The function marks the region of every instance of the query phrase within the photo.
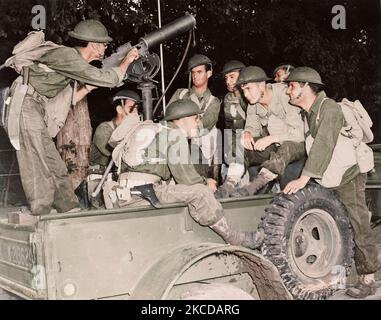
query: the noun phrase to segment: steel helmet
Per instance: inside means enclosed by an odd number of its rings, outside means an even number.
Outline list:
[[[236,60],[232,60],[228,62],[223,66],[222,73],[224,75],[231,72],[235,71],[239,71],[238,72],[246,66],[240,61]]]
[[[240,72],[236,85],[244,84],[254,82],[260,82],[268,80],[270,80],[270,78],[268,77],[263,69],[257,66],[249,66],[244,68],[240,71]]]
[[[209,64],[212,65],[212,61],[206,56],[201,54],[195,54],[195,55],[191,57],[189,61],[188,60],[187,71],[189,72],[195,67],[199,66],[200,65],[205,65]]]
[[[75,27],[73,31],[69,31],[69,36],[73,38],[81,40],[90,42],[103,43],[108,43],[112,41],[112,38],[109,36],[106,28],[100,21],[96,20],[88,19],[90,20],[85,20],[78,23]]]
[[[308,67],[298,67],[293,70],[285,81],[286,82],[307,82],[316,84],[323,85],[322,80],[318,72],[312,68]]]
[[[169,105],[166,109],[164,120],[168,121],[172,120],[176,120],[182,118],[198,114],[202,114],[203,112],[198,106],[198,105],[191,100],[186,99],[184,100],[179,100],[175,101]]]
[[[295,69],[295,68],[296,67],[291,64],[283,63],[279,65],[273,70],[273,76],[275,77],[278,70],[282,69],[289,73]]]
[[[122,100],[126,99],[131,100],[137,103],[138,103],[141,101],[140,97],[135,91],[127,89],[123,89],[115,93],[112,97],[112,102],[119,101],[117,100]]]

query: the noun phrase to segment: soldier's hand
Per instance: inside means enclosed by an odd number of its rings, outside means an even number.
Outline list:
[[[254,145],[255,145],[254,139],[251,133],[246,131],[245,130],[241,136],[241,144],[245,149],[252,150],[254,149]]]
[[[267,136],[263,138],[261,138],[255,142],[254,150],[261,151],[262,151],[272,144],[277,142],[278,141],[277,137],[273,136]]]
[[[214,192],[217,190],[217,184],[216,180],[212,179],[213,178],[208,178],[207,180],[207,184],[210,189]]]
[[[299,178],[297,179],[292,181],[287,184],[283,191],[286,194],[293,194],[300,190],[301,189],[303,189],[310,179],[310,177],[308,176],[303,175]]]
[[[140,55],[137,48],[134,48],[130,50],[127,54],[124,60],[130,64],[131,63],[135,60],[137,60],[140,56]]]

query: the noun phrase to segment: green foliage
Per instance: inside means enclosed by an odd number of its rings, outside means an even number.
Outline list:
[[[247,65],[258,65],[263,67],[269,75],[278,63],[285,61],[300,65],[312,66],[321,73],[329,94],[337,99],[343,97],[369,99],[369,92],[362,89],[371,87],[377,75],[379,45],[377,27],[379,23],[377,1],[354,0],[341,3],[346,9],[347,17],[347,30],[334,30],[331,26],[331,21],[334,15],[330,11],[337,1],[333,0],[322,1],[318,0],[256,0],[185,0],[179,1],[161,0],[162,24],[164,25],[188,12],[195,14],[197,19],[196,44],[189,54],[199,53],[206,54],[214,61],[215,75],[219,73],[224,63],[232,59],[242,60]],[[125,42],[130,41],[135,45],[140,37],[158,27],[157,8],[157,0],[136,1],[132,0],[38,0],[2,0],[0,4],[0,10],[3,14],[0,23],[0,39],[1,43],[0,56],[3,60],[10,53],[12,46],[22,39],[30,29],[31,9],[34,4],[41,4],[46,7],[48,15],[46,38],[62,44],[69,39],[67,33],[80,19],[91,18],[100,19],[107,27],[111,35],[115,40],[110,47],[110,51]],[[180,60],[187,41],[187,35],[183,35],[164,44],[164,54],[166,82],[170,79]],[[211,83],[211,87],[219,96],[226,92],[221,77],[215,77]],[[187,76],[182,71],[170,94],[178,87],[187,85]]]

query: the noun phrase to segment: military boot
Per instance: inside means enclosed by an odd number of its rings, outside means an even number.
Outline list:
[[[233,230],[227,221],[225,217],[223,217],[214,224],[209,227],[223,238],[225,242],[232,245],[243,246],[251,249],[255,249],[261,246],[263,242],[264,238],[264,232],[262,228],[257,231],[249,232],[245,232]]]
[[[279,175],[273,173],[267,169],[266,168],[262,168],[258,174],[254,179],[253,181],[241,188],[235,191],[231,196],[231,197],[235,197],[250,196],[255,194],[266,185],[271,181],[277,178],[278,176]]]
[[[376,293],[378,285],[375,281],[375,275],[373,274],[369,274],[365,275],[359,275],[359,279],[355,286],[351,288],[349,288],[346,292],[347,295],[357,299],[363,299],[366,297],[370,295],[374,295]]]
[[[232,193],[234,193],[237,188],[239,181],[240,177],[230,177],[228,176],[222,185],[218,187],[215,193],[215,197],[218,199],[224,198],[228,198]]]

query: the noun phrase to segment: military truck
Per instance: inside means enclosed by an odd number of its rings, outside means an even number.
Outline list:
[[[353,238],[349,221],[345,209],[332,192],[315,184],[311,184],[294,195],[267,193],[250,197],[220,200],[227,218],[236,229],[249,231],[257,228],[259,223],[265,231],[265,240],[260,251],[225,244],[221,238],[207,227],[202,227],[192,219],[186,206],[179,204],[164,205],[160,208],[145,207],[102,210],[85,210],[78,213],[52,214],[33,219],[21,208],[1,208],[0,213],[0,288],[11,294],[27,299],[291,299],[323,299],[344,286],[352,263],[353,251]],[[158,108],[152,106],[153,77],[157,74],[160,64],[158,57],[147,53],[147,49],[181,32],[190,30],[196,24],[193,16],[186,16],[143,38],[137,46],[145,58],[130,67],[126,79],[140,84],[138,88],[142,90],[144,119],[152,119],[152,110]],[[368,193],[374,219],[380,218],[381,154],[375,152],[376,169],[369,174]],[[111,66],[119,61],[131,47],[128,43],[113,56],[103,62]]]
[[[187,207],[182,204],[165,205],[159,209],[149,207],[83,211],[79,213],[46,215],[33,222],[21,223],[15,218],[15,213],[9,214],[4,209],[0,217],[0,288],[25,299],[196,299],[201,297],[205,299],[325,299],[343,286],[349,273],[353,255],[353,240],[349,221],[344,208],[330,191],[312,183],[294,195],[274,194],[270,193],[237,199],[221,199],[228,220],[239,230],[255,230],[260,223],[267,234],[260,252],[225,244],[222,239],[208,228],[200,226],[189,215]],[[380,219],[381,153],[375,153],[376,169],[369,174],[367,194],[374,221]],[[20,207],[16,216],[23,217],[23,211]]]

